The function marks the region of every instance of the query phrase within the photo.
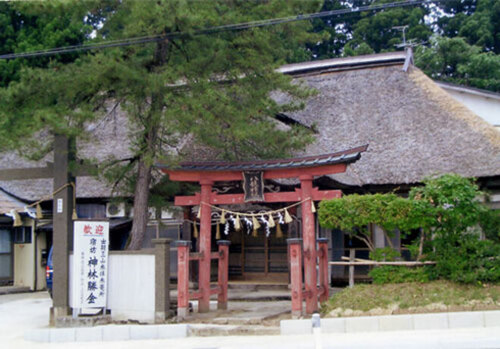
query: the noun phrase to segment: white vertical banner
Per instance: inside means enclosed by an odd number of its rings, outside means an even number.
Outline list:
[[[106,308],[107,283],[108,259],[109,241],[109,222],[105,221],[74,221],[74,243],[73,266],[73,308]]]

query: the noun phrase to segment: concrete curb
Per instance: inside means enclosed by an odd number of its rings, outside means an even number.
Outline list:
[[[89,327],[65,328],[55,328],[37,329],[26,332],[24,336],[24,340],[36,342],[48,342],[52,343],[59,342],[86,342],[90,341],[95,342],[152,339],[159,339],[180,338],[188,336],[188,324],[169,324],[167,325],[112,325]]]
[[[419,314],[376,316],[336,318],[329,318],[321,319],[321,327],[322,333],[346,333],[369,332],[396,331],[440,329],[474,328],[491,327],[496,327],[500,326],[500,310],[493,311],[461,312]],[[312,324],[311,320],[282,320],[280,323],[280,329],[281,335],[291,335],[312,334]]]
[[[0,295],[5,295],[23,293],[31,293],[36,291],[32,291],[29,287],[7,286],[1,286],[0,289]]]
[[[377,316],[321,319],[321,333],[348,333],[419,330],[500,327],[500,310],[494,311],[460,312]],[[41,342],[91,342],[156,339],[181,338],[196,334],[196,330],[200,330],[200,325],[180,324],[167,324],[163,325],[107,325],[90,327],[34,329],[25,333],[24,339],[28,341]],[[300,320],[281,320],[280,325],[280,335],[300,335],[313,333],[312,321],[308,319]]]

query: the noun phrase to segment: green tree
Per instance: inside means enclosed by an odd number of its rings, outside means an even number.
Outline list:
[[[23,52],[80,44],[84,42],[93,29],[92,24],[84,21],[83,7],[74,3],[62,2],[0,2],[0,54],[18,53]],[[20,79],[21,66],[33,67],[47,67],[50,62],[55,60],[65,63],[73,62],[78,56],[78,52],[50,57],[40,57],[36,59],[22,59],[0,60],[0,87],[6,87],[10,81]]]
[[[323,40],[307,45],[307,49],[311,52],[312,59],[326,59],[341,56],[347,43],[352,35],[352,27],[360,18],[360,13],[354,13],[347,16],[329,16],[313,20],[313,27],[315,32],[324,34]],[[350,5],[357,6],[363,5],[366,1],[362,0],[336,1],[338,0],[325,0],[320,11],[326,11],[343,10],[348,9]]]
[[[314,58],[320,59],[343,56],[359,55],[397,50],[395,45],[402,43],[402,33],[392,27],[401,26],[408,26],[405,33],[406,39],[420,42],[428,40],[432,33],[430,26],[425,23],[425,15],[429,14],[429,9],[424,7],[401,7],[375,12],[364,12],[338,16],[326,17],[314,21],[314,29],[318,32],[327,32],[329,38],[320,43],[309,46]],[[394,0],[352,0],[342,1],[328,0],[324,2],[323,11],[354,8],[372,5],[381,5],[394,2]]]
[[[416,52],[415,63],[419,67],[428,75],[434,79],[443,80],[451,80],[453,81],[459,77],[459,67],[464,65],[471,60],[472,57],[480,53],[480,48],[475,46],[471,46],[466,42],[464,38],[457,37],[453,38],[444,38],[436,36],[431,39],[429,48],[424,46],[417,48]]]
[[[161,160],[174,164],[180,154],[188,153],[194,149],[173,150],[179,145],[178,140],[189,134],[193,145],[202,144],[214,148],[220,159],[237,159],[279,157],[301,147],[310,139],[300,128],[278,129],[274,117],[279,112],[301,108],[300,100],[311,93],[298,84],[291,84],[291,78],[274,71],[294,49],[297,43],[303,44],[307,39],[317,39],[317,35],[308,35],[309,24],[304,22],[206,35],[194,35],[195,31],[207,27],[283,16],[317,10],[317,2],[291,2],[276,0],[265,2],[215,1],[166,1],[146,2],[144,1],[108,1],[103,8],[97,3],[88,3],[88,11],[96,16],[93,20],[102,26],[96,32],[96,40],[111,40],[182,32],[187,34],[150,44],[105,50],[84,55],[69,65],[52,61],[47,69],[24,69],[18,82],[12,82],[7,89],[0,92],[0,133],[18,147],[18,135],[10,132],[17,127],[23,128],[23,134],[35,134],[43,129],[72,136],[81,136],[82,125],[98,116],[108,102],[119,103],[128,114],[135,157],[127,163],[119,163],[112,171],[114,179],[129,179],[133,170],[134,200],[134,218],[129,249],[140,249],[146,228],[148,200],[154,162]],[[271,97],[271,91],[282,91],[290,96],[291,103],[279,106]]]
[[[500,3],[495,0],[469,0],[465,1],[444,3],[440,5],[446,15],[439,18],[437,24],[443,36],[451,38],[456,37],[462,37],[466,40],[468,44],[481,47],[483,51],[488,52],[500,53]]]
[[[369,225],[375,224],[381,227],[388,243],[393,250],[393,248],[390,236],[395,228],[402,228],[409,229],[418,228],[418,222],[410,219],[412,207],[412,202],[406,199],[400,197],[395,194],[378,194],[362,195],[354,194],[331,200],[321,202],[318,217],[320,224],[325,227],[333,229],[337,228],[349,233],[352,236],[364,242],[370,250],[372,254],[376,252]]]
[[[388,233],[398,228],[404,233],[414,229],[420,229],[421,235],[418,244],[418,260],[423,256],[424,241],[434,234],[434,240],[442,239],[445,243],[459,239],[466,230],[480,223],[483,216],[484,225],[496,223],[484,214],[488,209],[476,198],[481,194],[473,179],[466,178],[452,174],[447,174],[436,178],[428,178],[423,181],[424,185],[412,188],[407,199],[391,194],[359,195],[355,194],[321,203],[318,216],[321,225],[330,229],[338,228],[365,242],[372,252],[376,252],[374,246],[368,224],[375,224],[382,227],[388,243],[392,247]]]
[[[495,91],[500,91],[500,56],[491,52],[483,52],[479,46],[472,46],[467,43],[465,38],[459,37],[450,38],[434,37],[429,47],[420,47],[416,49],[415,61],[416,65],[420,68],[428,75],[434,79]]]
[[[353,38],[350,44],[356,46],[366,44],[376,53],[397,50],[396,45],[402,43],[402,33],[394,28],[400,26],[408,26],[405,35],[407,40],[413,40],[419,43],[428,39],[432,33],[430,28],[424,23],[424,16],[428,13],[425,9],[420,7],[411,8],[397,8],[375,13],[363,13],[361,18],[353,27]],[[380,4],[393,1],[378,1],[373,4]]]
[[[479,224],[482,213],[487,209],[478,199],[481,194],[473,179],[463,177],[453,174],[447,174],[436,178],[428,178],[423,181],[425,185],[421,187],[413,187],[409,194],[409,199],[413,201],[412,219],[416,221],[421,228],[421,233],[419,247],[419,257],[423,254],[425,240],[430,240],[432,234],[432,246],[439,245],[446,246],[451,245],[460,240],[467,229]]]
[[[325,33],[326,40],[308,45],[308,49],[312,54],[312,59],[322,59],[343,56],[363,55],[398,50],[397,45],[402,43],[402,33],[392,28],[399,26],[407,26],[405,34],[407,40],[423,45],[417,47],[415,54],[417,66],[434,79],[500,92],[499,82],[500,10],[500,0],[464,0],[460,1],[443,2],[417,7],[403,7],[374,12],[369,11],[338,16],[325,17],[314,21],[314,30],[319,33]],[[354,8],[395,2],[393,0],[349,0],[343,1],[325,0],[322,11]]]
[[[416,52],[416,64],[428,75],[436,79],[469,86],[500,92],[500,2],[493,0],[467,0],[458,2],[449,2],[438,4],[444,13],[436,21],[436,36],[432,39],[427,47],[419,47]]]

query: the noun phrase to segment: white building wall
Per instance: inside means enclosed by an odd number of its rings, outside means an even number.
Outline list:
[[[473,112],[500,130],[500,95],[485,93],[463,87],[443,85],[445,84],[439,84],[439,86],[452,96],[456,100],[463,104]]]
[[[33,221],[29,221],[25,220],[23,225],[27,226],[31,225],[31,243],[15,243],[13,248],[14,256],[14,286],[21,287],[29,287],[30,290],[35,291],[35,274],[36,270],[35,257],[35,240],[36,236],[34,230]]]
[[[132,320],[144,322],[154,322],[155,312],[155,254],[119,253],[110,252],[109,256],[108,269],[107,309],[111,310],[111,316],[113,320],[121,321]],[[70,303],[73,307],[72,293],[73,275],[73,257],[71,254],[70,259]]]

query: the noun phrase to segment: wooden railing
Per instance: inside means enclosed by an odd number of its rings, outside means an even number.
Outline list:
[[[396,266],[400,266],[413,267],[427,265],[433,265],[437,262],[429,261],[423,261],[425,262],[417,261],[377,261],[355,258],[355,249],[349,249],[349,257],[342,256],[341,259],[344,261],[331,261],[327,264],[334,266],[349,266],[349,287],[354,287],[354,270],[355,266],[381,266],[385,265]]]

